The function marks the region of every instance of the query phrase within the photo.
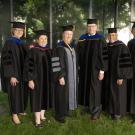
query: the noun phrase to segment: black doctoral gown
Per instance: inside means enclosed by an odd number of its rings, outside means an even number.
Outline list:
[[[127,111],[127,79],[132,78],[132,65],[130,53],[128,47],[121,41],[117,41],[113,43],[108,43],[108,63],[109,63],[108,67],[107,78],[105,79],[108,79],[108,84],[105,85],[108,85],[108,101],[107,99],[108,105],[108,110],[110,114],[117,115],[125,115]],[[118,85],[117,82],[118,79],[123,79],[123,81],[122,85]]]
[[[27,56],[25,63],[24,74],[24,78],[26,81],[30,81],[33,80],[35,84],[35,86],[34,90],[31,90],[29,87],[30,95],[31,111],[34,112],[40,112],[41,110],[45,110],[52,106],[52,95],[51,78],[51,51],[48,46],[44,47],[38,46],[40,45],[35,45],[34,48],[30,49],[29,53]]]
[[[96,110],[100,110],[101,108],[101,86],[102,84],[100,80],[98,80],[98,75],[100,71],[100,70],[105,71],[107,67],[106,61],[108,56],[107,51],[106,41],[105,41],[104,37],[98,34],[92,35],[92,36],[86,33],[80,37],[77,47],[77,52],[79,67],[79,95],[79,104],[90,107],[91,112],[94,113]]]
[[[25,46],[22,41],[23,40],[18,39],[14,37],[11,37],[7,39],[2,50],[1,61],[1,76],[2,90],[7,93],[8,93],[9,103],[11,111],[11,113],[17,114],[15,113],[20,113],[24,112],[25,109],[27,104],[28,95],[27,91],[27,87],[26,82],[23,81],[23,72],[24,62],[27,50]],[[10,78],[12,77],[16,77],[19,82],[16,86],[11,86],[10,82]]]
[[[131,39],[128,43],[128,47],[130,51],[132,60],[133,68],[133,78],[132,79],[128,79],[128,88],[127,86],[128,92],[128,100],[127,98],[128,102],[128,107],[127,105],[128,109],[128,110],[130,113],[135,115],[135,38]]]
[[[77,79],[76,62],[76,54],[74,48],[73,48],[70,50],[68,46],[63,42],[65,41],[61,41],[58,45],[54,51],[54,56],[52,59],[52,68],[54,77],[54,81],[55,87],[54,85],[55,97],[55,110],[56,118],[58,119],[62,119],[67,115],[69,110],[75,110],[73,109],[77,108]],[[59,79],[62,77],[64,77],[65,81],[65,85],[63,86],[62,87],[59,83]]]

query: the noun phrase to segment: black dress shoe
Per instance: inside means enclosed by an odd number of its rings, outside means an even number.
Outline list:
[[[91,120],[93,120],[94,121],[100,118],[101,111],[100,111],[98,112],[97,112],[93,114],[92,113]]]
[[[102,106],[100,105],[101,106],[94,107],[92,110],[92,115],[91,120],[95,120],[94,121],[100,118],[100,117],[102,110]]]
[[[43,126],[41,123],[39,124],[36,123],[35,126],[36,127],[40,129],[44,127]]]

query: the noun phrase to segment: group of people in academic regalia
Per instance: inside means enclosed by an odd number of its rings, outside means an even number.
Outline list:
[[[45,111],[49,108],[53,108],[55,111],[55,119],[61,123],[65,123],[65,117],[71,116],[73,111],[80,105],[82,105],[81,114],[87,113],[91,113],[91,120],[95,121],[95,120],[99,119],[102,111],[103,110],[110,114],[112,118],[118,120],[128,112],[133,115],[133,123],[135,123],[135,94],[134,89],[135,73],[135,38],[130,41],[129,42],[127,47],[122,41],[118,40],[117,28],[108,28],[108,43],[105,38],[97,32],[97,19],[87,19],[87,32],[80,37],[76,46],[73,41],[74,27],[73,25],[62,26],[62,40],[55,45],[57,47],[50,49],[48,41],[49,36],[47,30],[39,30],[35,31],[35,42],[27,46],[25,42],[22,39],[25,33],[26,24],[21,22],[11,22],[13,25],[11,29],[11,36],[6,40],[2,50],[1,61],[1,76],[2,90],[7,93],[11,113],[13,122],[17,125],[21,123],[20,115],[26,115],[26,108],[28,104],[28,99],[30,99],[30,106],[31,110],[34,114],[34,123],[37,128],[43,128],[43,123],[48,121],[45,115]],[[132,28],[132,32],[135,37],[135,23]]]
[[[1,63],[1,70],[2,90],[6,92],[8,95],[10,110],[12,115],[12,119],[15,124],[20,124],[21,122],[18,115],[26,115],[26,112],[25,112],[28,101],[28,97],[30,97],[30,102],[31,110],[34,114],[35,118],[35,126],[39,128],[42,128],[41,121],[46,121],[45,112],[47,108],[51,107],[51,101],[52,103],[51,96],[51,55],[52,51],[49,49],[48,40],[48,34],[45,30],[41,30],[35,31],[36,35],[35,37],[36,41],[33,46],[31,44],[30,47],[26,46],[21,38],[22,38],[25,33],[25,23],[19,22],[13,22],[11,37],[9,37],[6,41],[2,50]]]

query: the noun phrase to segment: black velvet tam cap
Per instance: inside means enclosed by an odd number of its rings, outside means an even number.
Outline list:
[[[74,31],[75,28],[74,25],[65,25],[67,26],[62,26],[63,33],[65,31]]]
[[[36,34],[36,38],[37,37],[41,35],[45,35],[48,36],[49,32],[48,32],[45,30],[38,30],[33,32]]]
[[[25,26],[26,24],[22,22],[9,22],[13,24],[12,27],[13,28],[20,28],[25,29]]]
[[[117,28],[108,28],[108,33],[117,33]]]
[[[97,24],[97,19],[87,19],[87,24]]]

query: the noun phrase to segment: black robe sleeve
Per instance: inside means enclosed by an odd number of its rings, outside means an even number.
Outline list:
[[[66,76],[65,67],[65,53],[63,47],[57,47],[54,51],[54,55],[51,59],[52,63],[52,69],[55,82],[56,81],[57,81],[61,78]]]
[[[78,65],[82,65],[81,64],[82,59],[84,56],[84,49],[85,43],[87,46],[87,40],[85,39],[79,39],[76,49],[76,53],[77,61]],[[81,68],[78,66],[79,70]]]
[[[98,52],[99,50],[98,56],[98,60],[99,60],[98,64],[100,64],[98,66],[99,70],[106,71],[108,67],[108,53],[107,44],[104,38],[101,38],[100,41],[99,48]]]
[[[128,47],[126,45],[122,45],[121,47],[121,51],[119,57],[118,61],[119,59],[118,71],[118,79],[128,79],[132,78],[133,74],[133,69],[132,64],[131,57]]]
[[[16,58],[15,53],[15,47],[17,46],[13,45],[12,45],[8,42],[6,42],[2,51],[1,62],[3,69],[3,77],[8,78],[12,77],[16,77],[17,78],[18,77],[17,70],[15,65],[17,64],[14,58],[15,56]]]
[[[33,49],[30,49],[28,53],[25,61],[24,74],[24,80],[27,81],[34,80],[36,76],[35,73],[35,67],[34,60]]]
[[[81,62],[81,58],[83,54],[81,52],[83,45],[86,41],[85,39],[83,40],[81,40],[79,39],[76,49],[76,55],[77,61],[78,67],[77,65],[78,75],[80,74],[80,68]]]
[[[134,48],[131,47],[135,44],[132,43],[132,40],[130,40],[127,45],[129,49],[129,50],[131,53],[135,50],[131,50]]]
[[[134,47],[135,49],[135,44],[134,39],[133,39],[129,41],[127,46],[128,46],[131,56],[132,60],[133,67],[133,71],[135,71],[135,51]]]

